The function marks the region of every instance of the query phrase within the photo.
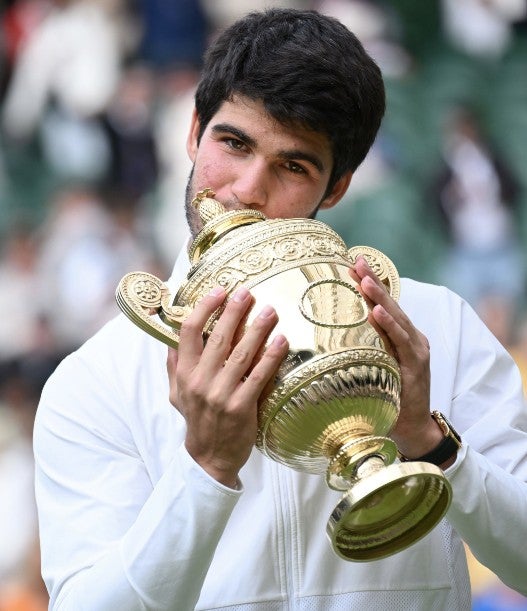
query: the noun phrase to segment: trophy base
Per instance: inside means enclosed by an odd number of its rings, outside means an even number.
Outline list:
[[[402,464],[392,464],[356,482],[342,498],[331,515],[327,525],[327,534],[336,553],[345,560],[361,562],[377,560],[401,551],[416,542],[430,532],[444,516],[450,504],[452,493],[450,485],[440,468],[426,462],[410,462]]]

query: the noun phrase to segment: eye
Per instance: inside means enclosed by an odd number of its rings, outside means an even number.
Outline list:
[[[305,174],[307,173],[304,167],[293,161],[288,161],[285,163],[285,167],[291,172],[295,174]]]
[[[223,139],[223,141],[227,146],[233,150],[237,151],[241,151],[245,149],[246,147],[245,143],[242,141],[236,138],[231,137],[227,137]]]

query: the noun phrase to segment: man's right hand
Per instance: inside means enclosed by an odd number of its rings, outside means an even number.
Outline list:
[[[284,335],[277,335],[265,349],[265,345],[278,320],[277,312],[270,306],[265,306],[243,333],[245,321],[253,302],[251,294],[243,287],[239,288],[229,300],[204,345],[203,329],[210,316],[226,299],[226,292],[218,286],[201,300],[181,327],[179,350],[169,349],[167,364],[170,386],[170,401],[180,412],[187,422],[186,448],[194,460],[216,480],[230,487],[236,487],[239,471],[248,459],[257,437],[257,413],[260,397],[271,382],[288,351],[288,344]]]

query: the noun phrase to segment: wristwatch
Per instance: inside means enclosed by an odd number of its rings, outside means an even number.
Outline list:
[[[458,450],[462,445],[462,441],[460,436],[442,413],[438,411],[432,411],[431,416],[437,423],[441,429],[444,435],[443,439],[433,450],[422,456],[415,458],[407,458],[400,454],[400,459],[402,462],[411,461],[411,462],[418,461],[427,462],[439,466],[456,454]]]

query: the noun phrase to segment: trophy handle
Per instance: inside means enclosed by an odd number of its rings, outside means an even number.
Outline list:
[[[179,330],[183,322],[191,312],[191,308],[177,305],[170,305],[172,299],[168,287],[158,277],[146,272],[132,272],[125,275],[120,281],[116,290],[116,300],[119,307],[126,316],[140,328],[153,337],[172,347],[177,348],[179,344]],[[164,326],[153,317],[156,313],[165,324]]]
[[[372,270],[386,287],[391,297],[398,302],[400,291],[400,282],[397,270],[393,262],[382,252],[372,247],[362,245],[353,247],[348,250],[348,257],[354,265],[358,256],[363,256]]]

